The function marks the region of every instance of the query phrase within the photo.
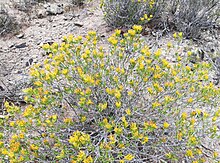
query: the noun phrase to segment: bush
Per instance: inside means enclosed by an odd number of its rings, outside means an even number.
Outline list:
[[[187,38],[197,38],[201,35],[201,30],[207,29],[213,27],[213,25],[217,23],[217,21],[219,18],[219,12],[220,4],[219,0],[198,0],[200,1],[192,0],[181,1],[177,0],[173,0],[171,1],[170,2],[170,8],[169,13],[172,17],[172,23],[174,23],[177,30],[182,31]]]
[[[103,9],[105,22],[106,21],[111,27],[130,27],[135,24],[139,24],[144,22],[148,22],[152,17],[152,15],[155,15],[159,13],[161,9],[162,5],[158,0],[151,0],[149,1],[143,0],[103,0],[101,2],[101,8]]]
[[[17,24],[14,18],[8,14],[8,10],[7,10],[5,5],[1,4],[0,5],[0,35],[3,35],[16,29],[17,29]]]
[[[215,87],[209,79],[210,64],[206,62],[189,66],[185,66],[192,52],[178,53],[178,48],[169,43],[166,50],[159,49],[152,51],[140,37],[142,26],[135,26],[122,36],[119,29],[109,38],[109,49],[105,49],[100,45],[95,32],[89,32],[86,38],[69,36],[64,38],[64,42],[59,45],[55,43],[51,45],[46,44],[42,47],[49,55],[42,65],[38,64],[33,67],[30,72],[34,86],[25,90],[26,94],[25,99],[30,105],[22,109],[8,102],[4,103],[9,115],[1,119],[1,129],[0,139],[1,152],[0,157],[3,161],[18,162],[34,161],[39,162],[109,162],[169,162],[173,161],[184,162],[208,162],[219,161],[219,152],[214,145],[219,143],[219,131],[218,127],[220,114],[219,103],[220,89]],[[163,56],[169,54],[171,48],[176,49],[175,62],[171,63]],[[181,40],[182,33],[173,36]]]
[[[200,35],[202,30],[212,28],[214,24],[217,24],[219,17],[219,11],[220,5],[219,0],[198,0],[200,1],[192,0],[181,1],[179,0],[172,0],[168,1],[160,0],[124,0],[102,0],[101,4],[104,14],[105,20],[109,26],[114,27],[124,27],[131,26],[135,24],[142,24],[151,23],[148,25],[156,28],[173,29],[183,32],[185,38],[198,38]]]
[[[15,8],[21,11],[25,12],[29,12],[32,8],[33,6],[38,4],[39,3],[49,2],[51,0],[11,0],[14,8]]]

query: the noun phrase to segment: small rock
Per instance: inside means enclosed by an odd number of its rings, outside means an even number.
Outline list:
[[[46,10],[45,9],[41,9],[37,11],[37,17],[40,19],[45,18],[47,14]]]
[[[63,18],[63,20],[67,21],[68,20],[72,20],[74,18],[79,16],[80,15],[75,15],[71,13],[69,14],[65,14]]]
[[[21,43],[14,46],[17,48],[23,48],[27,47],[27,45],[25,41],[24,43]]]
[[[83,23],[81,22],[74,22],[74,25],[80,27],[84,26],[83,25]]]
[[[22,74],[22,70],[19,70],[15,73],[19,74]]]
[[[0,91],[4,91],[4,89],[1,85],[0,87]]]
[[[9,48],[15,47],[13,46],[16,44],[12,43],[10,45],[9,43]]]
[[[101,34],[100,38],[101,37],[104,38],[105,36],[105,34]]]
[[[16,35],[16,37],[20,39],[24,37],[24,33],[23,33]]]
[[[45,44],[47,44],[51,45],[55,42],[51,40],[46,40],[42,42],[39,44],[40,47]]]

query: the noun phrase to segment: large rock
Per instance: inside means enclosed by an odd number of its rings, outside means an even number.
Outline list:
[[[53,15],[62,14],[64,11],[63,4],[49,4],[45,5],[45,7],[47,15]]]

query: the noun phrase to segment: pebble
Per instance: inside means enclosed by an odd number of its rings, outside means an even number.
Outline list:
[[[83,23],[78,21],[73,23],[75,24],[73,25],[80,27],[84,26],[83,25]]]
[[[24,37],[24,33],[23,33],[16,35],[16,37],[20,39]]]
[[[22,48],[26,48],[27,46],[26,42],[25,42],[15,45],[15,48],[19,48],[18,49]]]

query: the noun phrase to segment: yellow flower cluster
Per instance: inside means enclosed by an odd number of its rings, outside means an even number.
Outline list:
[[[75,131],[69,139],[69,143],[73,145],[74,148],[78,149],[82,146],[86,145],[86,144],[90,143],[90,135],[86,134],[83,134],[85,133],[79,131]]]
[[[86,156],[86,155],[84,151],[79,151],[77,156],[75,156],[74,160],[71,161],[71,163],[77,163],[81,162],[86,163],[93,163],[93,158],[90,156]]]

